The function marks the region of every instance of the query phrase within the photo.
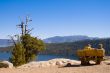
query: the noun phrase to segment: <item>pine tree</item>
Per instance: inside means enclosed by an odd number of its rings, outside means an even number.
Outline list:
[[[9,57],[10,62],[12,62],[14,66],[19,66],[26,63],[25,60],[25,53],[24,55],[25,49],[24,50],[23,45],[19,42],[17,43],[15,43],[17,44],[13,46],[12,55],[10,59]]]
[[[36,38],[31,36],[32,35],[26,34],[25,35],[21,37],[23,46],[24,46],[25,50],[25,59],[26,63],[27,63],[36,59],[36,55],[41,51],[44,50],[45,47],[43,46],[45,46],[42,40]]]
[[[14,45],[12,52],[12,55],[10,59],[9,59],[13,64],[15,66],[19,66],[23,64],[27,63],[36,59],[36,57],[40,51],[44,50],[45,46],[45,45],[42,40],[39,39],[31,36],[29,33],[31,30],[27,30],[27,22],[32,21],[27,19],[29,18],[26,18],[26,23],[24,26],[24,22],[20,22],[22,23],[19,25],[17,25],[21,28],[22,34],[19,38],[18,36],[18,40],[20,41],[16,42],[14,41],[13,37],[11,37],[13,41]]]

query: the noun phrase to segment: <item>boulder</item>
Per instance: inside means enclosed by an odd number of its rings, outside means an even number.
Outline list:
[[[13,64],[7,61],[1,61],[0,64],[0,68],[13,68]]]
[[[16,68],[31,68],[36,67],[40,68],[45,67],[62,67],[68,65],[66,64],[70,65],[68,64],[73,65],[80,64],[80,61],[73,60],[61,58],[57,58],[59,59],[54,59],[46,61],[37,61],[39,62],[34,61],[23,65]]]

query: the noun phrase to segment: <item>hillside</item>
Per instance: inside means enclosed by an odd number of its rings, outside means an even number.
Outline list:
[[[101,39],[87,40],[83,40],[74,42],[70,42],[58,43],[47,43],[46,46],[46,50],[42,52],[39,53],[42,54],[46,54],[61,55],[65,55],[67,56],[70,55],[68,56],[72,55],[76,55],[76,51],[79,49],[83,49],[85,45],[86,47],[87,44],[91,44],[93,48],[98,48],[98,44],[102,43],[104,46],[105,52],[106,50],[106,55],[110,55],[110,38],[105,38],[107,39]],[[5,49],[5,51],[7,51],[9,50],[10,52],[10,48],[6,48],[0,48],[1,51],[4,51],[4,50]]]
[[[93,37],[95,38],[91,37],[79,35],[75,35],[77,36],[58,36],[47,38],[43,40],[45,43],[58,43],[71,42],[79,41],[86,40],[90,40],[99,39],[97,38]],[[6,47],[10,45],[12,45],[12,41],[9,39],[0,39],[0,47]]]
[[[44,40],[45,43],[60,43],[69,42],[73,42],[85,40],[90,40],[99,39],[95,37],[91,37],[80,35],[76,35],[74,36],[58,36],[52,37],[45,39]]]
[[[60,43],[52,43],[48,44],[50,43],[46,44],[46,48],[48,48],[43,52],[40,53],[45,54],[50,54],[63,55],[76,55],[76,51],[79,49],[83,49],[85,45],[86,47],[87,44],[91,44],[93,48],[98,48],[98,44],[101,44],[99,43],[103,44],[104,48],[106,52],[106,55],[110,55],[110,38],[106,39],[102,39],[90,40],[86,40],[74,42],[70,42]]]

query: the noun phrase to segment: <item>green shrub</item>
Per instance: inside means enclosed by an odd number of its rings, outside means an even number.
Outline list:
[[[10,62],[13,63],[14,66],[19,66],[26,63],[25,60],[25,56],[24,52],[25,54],[25,49],[23,47],[21,43],[16,43],[16,44],[13,48],[12,55],[10,59],[9,57]]]
[[[22,41],[18,42],[14,45],[11,58],[9,59],[11,63],[13,63],[14,66],[19,66],[23,64],[27,63],[36,59],[36,55],[41,51],[44,50],[45,46],[42,40],[36,38],[29,35],[30,34],[26,34],[24,35],[20,38],[21,40]]]

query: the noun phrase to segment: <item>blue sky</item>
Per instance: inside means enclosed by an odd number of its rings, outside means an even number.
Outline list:
[[[92,37],[102,37],[100,38],[106,37],[110,37],[110,0],[0,0],[0,39],[4,38],[8,38],[8,35],[20,34],[20,29],[15,26],[20,23],[20,17],[23,21],[24,20],[26,15],[29,15],[32,19],[33,21],[29,23],[29,28],[34,28],[33,32],[32,30],[32,35],[43,39],[48,37],[57,36],[61,36],[80,35],[86,35]]]

